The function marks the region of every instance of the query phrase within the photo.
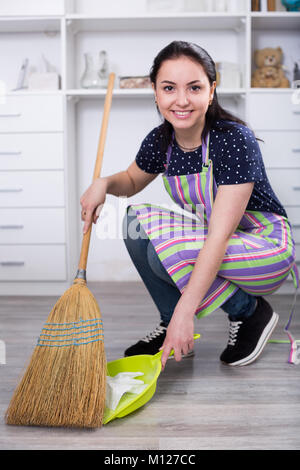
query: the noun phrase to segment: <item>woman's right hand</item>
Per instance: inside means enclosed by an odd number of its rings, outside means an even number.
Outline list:
[[[97,178],[88,188],[83,194],[80,199],[80,203],[82,208],[81,213],[81,218],[84,222],[83,233],[87,232],[91,223],[96,223],[102,208],[105,202],[107,191],[107,178]]]

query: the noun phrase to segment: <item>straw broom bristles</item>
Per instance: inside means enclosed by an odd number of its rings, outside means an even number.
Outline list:
[[[15,391],[6,414],[6,424],[22,425],[53,426],[95,428],[101,426],[105,407],[106,367],[106,360],[100,311],[95,299],[83,279],[76,279],[73,284],[58,301],[51,312],[34,351],[26,373]],[[71,322],[76,322],[73,328]],[[77,346],[72,343],[77,340]],[[57,325],[48,325],[52,323]]]

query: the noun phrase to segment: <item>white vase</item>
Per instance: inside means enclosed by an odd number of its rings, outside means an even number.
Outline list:
[[[83,74],[80,80],[80,84],[81,88],[89,89],[90,88],[100,88],[101,86],[100,78],[98,74],[97,68],[94,65],[93,57],[92,57],[91,53],[85,53],[84,55],[85,65],[85,69]]]

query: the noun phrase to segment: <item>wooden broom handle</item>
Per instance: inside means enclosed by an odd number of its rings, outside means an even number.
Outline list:
[[[105,143],[107,131],[109,114],[111,105],[115,77],[115,73],[110,73],[109,78],[107,90],[105,99],[101,130],[98,144],[98,148],[96,161],[94,169],[93,180],[94,181],[100,176],[102,165],[104,150]],[[92,222],[89,228],[83,236],[80,257],[79,262],[78,269],[86,270],[89,247],[92,227]]]

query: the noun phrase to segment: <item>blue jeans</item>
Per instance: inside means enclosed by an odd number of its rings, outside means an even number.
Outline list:
[[[135,215],[131,215],[127,212],[123,221],[123,238],[129,254],[135,266],[158,310],[162,321],[168,326],[177,303],[181,297],[181,293],[161,262],[152,244],[148,238]],[[247,318],[254,312],[256,305],[256,298],[240,289],[220,307],[229,315],[230,321],[235,321]],[[129,230],[129,226],[134,227],[134,237],[132,237],[133,230]]]

